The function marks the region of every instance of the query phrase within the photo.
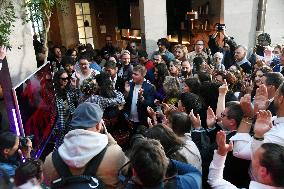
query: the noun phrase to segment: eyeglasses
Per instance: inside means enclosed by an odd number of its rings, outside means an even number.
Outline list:
[[[66,81],[70,79],[67,77],[65,78],[59,78],[64,81]]]
[[[205,45],[203,44],[195,44],[198,45]]]
[[[223,111],[221,114],[221,118],[228,117],[228,115],[225,115]]]

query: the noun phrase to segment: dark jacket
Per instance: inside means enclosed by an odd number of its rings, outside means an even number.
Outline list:
[[[208,45],[213,55],[217,52],[222,52],[224,55],[223,60],[222,64],[223,63],[226,69],[233,65],[234,59],[234,52],[237,46],[236,42],[235,42],[233,37],[229,37],[224,39],[225,42],[230,46],[230,50],[226,50],[226,51],[221,47],[218,44],[215,39],[211,36],[210,35]]]
[[[141,124],[146,124],[147,122],[147,115],[148,117],[147,108],[148,106],[152,107],[154,105],[155,87],[150,83],[146,80],[145,80],[142,85],[142,89],[145,91],[143,93],[144,101],[141,101],[141,99],[138,99],[137,104],[137,109],[138,113],[139,121]],[[131,112],[131,108],[133,93],[134,88],[135,84],[132,82],[130,82],[130,90],[128,95],[126,99],[125,110],[125,112],[128,118],[129,118]]]
[[[203,129],[197,132],[193,131],[192,134],[192,139],[196,144],[199,150],[202,157],[202,169],[203,175],[202,173],[204,183],[203,188],[209,188],[208,184],[206,183],[209,171],[209,165],[213,158],[214,152],[218,147],[216,143],[216,133],[222,128],[216,124],[215,128],[209,131]],[[250,177],[248,173],[248,169],[250,164],[250,161],[234,157],[232,152],[229,152],[226,159],[224,171],[224,179],[230,182],[240,188],[248,188],[250,181]],[[234,131],[227,134],[227,144],[230,138],[237,133]]]
[[[280,66],[282,65],[278,64],[273,67],[273,72],[281,72],[281,74],[283,70],[281,70],[280,71]],[[284,68],[284,67],[283,65],[282,69]]]
[[[246,62],[243,64],[239,66],[242,68],[243,72],[250,74],[251,74],[252,70],[252,67],[250,62]]]
[[[115,85],[115,90],[120,91],[118,92],[124,93],[124,81],[121,77],[117,76],[117,79]]]

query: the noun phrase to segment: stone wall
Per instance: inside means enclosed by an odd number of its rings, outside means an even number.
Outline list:
[[[284,44],[284,10],[283,12],[284,5],[284,1],[282,0],[268,0],[267,3],[267,5],[266,18],[264,31],[270,34],[272,41],[272,45],[279,44]]]
[[[257,15],[258,0],[223,0],[224,8],[224,23],[226,24],[227,28],[227,34],[234,37],[237,44],[241,44],[247,46],[248,48],[252,48],[255,44],[255,35]]]

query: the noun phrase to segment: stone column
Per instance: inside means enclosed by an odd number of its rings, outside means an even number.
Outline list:
[[[145,46],[149,56],[158,48],[157,45],[157,39],[167,37],[167,21],[166,4],[166,0],[139,0],[140,19],[141,27],[142,38],[145,37]]]
[[[224,22],[226,25],[227,30],[227,34],[234,37],[237,44],[241,44],[248,47],[249,49],[253,47],[255,44],[256,27],[257,15],[258,0],[253,0],[249,1],[245,0],[224,0]]]
[[[271,35],[272,45],[280,44],[284,44],[284,13],[283,9],[284,5],[284,1],[282,0],[274,0],[272,1],[267,1],[266,16],[264,29],[265,30],[263,31]]]

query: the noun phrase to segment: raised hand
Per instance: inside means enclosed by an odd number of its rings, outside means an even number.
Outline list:
[[[138,92],[139,99],[140,98],[144,97],[143,96],[144,90],[143,88],[140,88]]]
[[[212,108],[209,106],[207,110],[207,116],[206,123],[208,128],[211,128],[215,125],[217,118]]]
[[[272,115],[270,111],[261,110],[257,113],[257,117],[254,128],[254,136],[258,138],[263,138],[264,134],[269,131],[272,127]]]
[[[219,95],[226,95],[228,91],[228,86],[225,78],[224,80],[224,84],[219,87]]]
[[[171,109],[169,105],[165,103],[162,103],[162,106],[164,110],[164,114],[167,115],[170,113]]]
[[[224,131],[218,131],[216,135],[216,142],[218,146],[217,153],[222,156],[224,156],[230,151],[232,151],[233,147],[233,143],[231,140],[229,144],[226,143],[226,135]]]
[[[263,84],[261,85],[260,85],[258,89],[257,88],[255,97],[254,102],[254,106],[255,110],[254,111],[255,113],[259,111],[260,110],[266,110],[269,104],[268,97],[267,87]]]
[[[251,94],[251,93],[253,89],[253,84],[252,80],[248,81],[244,81],[242,82],[242,86],[241,91],[245,93],[246,94]]]
[[[156,118],[156,113],[152,108],[148,106],[147,109],[147,111],[149,115],[152,119]]]
[[[164,113],[167,117],[168,115],[171,111],[178,111],[178,110],[174,105],[170,105],[165,103],[162,103],[162,106],[164,110]]]
[[[152,128],[153,127],[152,120],[150,117],[147,117],[147,121],[149,128]]]
[[[195,129],[197,129],[201,127],[201,120],[199,114],[197,114],[197,116],[194,115],[193,110],[194,109],[192,109],[189,115],[188,115],[191,121],[192,125]]]
[[[178,111],[183,112],[184,112],[184,106],[183,108],[182,103],[180,99],[178,102]]]
[[[124,87],[126,93],[129,93],[130,89],[130,86],[128,81],[126,81]]]
[[[251,95],[249,94],[245,94],[240,100],[240,105],[243,112],[244,113],[244,117],[248,117],[253,118],[254,116],[254,110],[253,106],[251,102]]]

